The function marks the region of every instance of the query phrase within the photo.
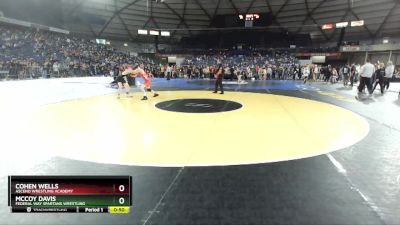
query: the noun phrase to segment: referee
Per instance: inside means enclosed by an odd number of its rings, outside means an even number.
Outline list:
[[[221,63],[220,65],[219,63],[218,68],[216,71],[216,72],[215,76],[216,74],[215,88],[213,93],[217,93],[218,89],[218,85],[219,86],[221,91],[220,94],[224,94],[223,86],[222,81],[224,74],[224,70]]]
[[[366,85],[370,96],[372,95],[372,86],[371,79],[375,71],[375,68],[373,64],[371,64],[369,59],[367,59],[365,64],[361,67],[360,78],[360,82],[358,88],[358,96],[361,94],[365,87]]]

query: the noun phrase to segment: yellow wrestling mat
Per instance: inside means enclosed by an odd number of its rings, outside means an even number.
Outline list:
[[[117,99],[115,95],[102,96],[63,102],[42,107],[25,118],[14,118],[8,121],[10,129],[6,132],[0,132],[4,140],[2,144],[12,154],[41,156],[46,157],[57,156],[80,160],[105,163],[132,165],[165,166],[204,166],[248,164],[274,162],[304,158],[324,154],[350,146],[364,138],[369,133],[369,125],[362,117],[350,111],[333,105],[305,99],[275,95],[241,92],[226,92],[225,95],[213,94],[208,91],[163,91],[158,98],[149,97],[149,101],[140,101],[141,93],[134,93],[132,98]],[[241,103],[243,107],[233,111],[217,113],[186,113],[165,111],[155,107],[156,103],[171,100],[188,98],[203,98],[229,100]]]

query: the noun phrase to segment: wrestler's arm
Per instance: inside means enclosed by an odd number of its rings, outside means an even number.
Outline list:
[[[123,71],[122,74],[123,75],[130,75],[132,77],[138,76],[136,75],[140,72],[137,70],[127,69]]]
[[[131,73],[133,71],[130,69],[125,69],[122,73],[121,75],[127,75]]]

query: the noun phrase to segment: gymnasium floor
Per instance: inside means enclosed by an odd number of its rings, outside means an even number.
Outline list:
[[[136,88],[132,98],[116,99],[114,89],[106,87],[111,78],[94,77],[0,82],[0,150],[0,200],[5,203],[0,209],[0,224],[400,224],[400,103],[397,92],[400,86],[394,83],[384,97],[377,93],[371,98],[360,102],[354,99],[355,89],[344,88],[341,84],[303,83],[299,81],[250,81],[244,84],[227,82],[225,95],[210,93],[214,81],[200,80],[169,80],[157,79],[152,83],[161,96],[140,102],[141,95]],[[89,214],[10,214],[7,204],[7,175],[131,175],[133,179],[133,206],[129,215]]]

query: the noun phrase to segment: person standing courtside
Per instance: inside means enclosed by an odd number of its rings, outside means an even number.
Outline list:
[[[168,80],[170,80],[172,76],[172,69],[170,65],[168,64],[166,69],[167,79]]]
[[[343,85],[346,87],[348,84],[349,79],[351,75],[350,75],[351,73],[351,69],[348,64],[346,64],[342,67],[341,72],[343,76]],[[352,86],[352,81],[351,84]]]
[[[230,80],[233,81],[234,77],[234,72],[235,70],[233,66],[231,66],[229,67],[230,75]]]
[[[328,66],[324,68],[324,80],[327,84],[329,82],[331,78],[331,74],[332,70],[330,65],[328,65]]]
[[[380,86],[380,90],[382,95],[384,92],[384,84],[385,70],[384,63],[380,63],[378,68],[375,73],[376,78],[372,91],[373,93],[379,83]]]
[[[371,79],[375,71],[375,68],[373,64],[371,64],[369,59],[367,59],[366,63],[361,67],[360,74],[360,80],[358,88],[358,93],[357,97],[359,97],[362,93],[362,92],[364,89],[366,85],[370,96],[372,93],[372,86]]]
[[[349,79],[350,79],[350,86],[353,87],[353,85],[356,75],[357,77],[356,65],[353,63],[351,66],[351,71]]]
[[[390,84],[390,80],[393,76],[394,72],[394,66],[392,62],[390,60],[387,64],[387,67],[385,69],[384,86],[384,89],[385,87],[387,91],[388,89]]]
[[[221,90],[220,94],[224,94],[223,86],[222,81],[224,74],[224,70],[222,64],[219,64],[218,69],[217,69],[215,74],[216,78],[215,84],[215,88],[213,93],[217,93],[218,89],[218,85],[220,88],[220,92]]]
[[[315,64],[313,68],[313,81],[315,81],[319,79],[320,74],[318,73],[320,73],[318,65]]]
[[[309,78],[310,73],[310,69],[308,65],[305,65],[302,69],[302,75],[304,85]]]

